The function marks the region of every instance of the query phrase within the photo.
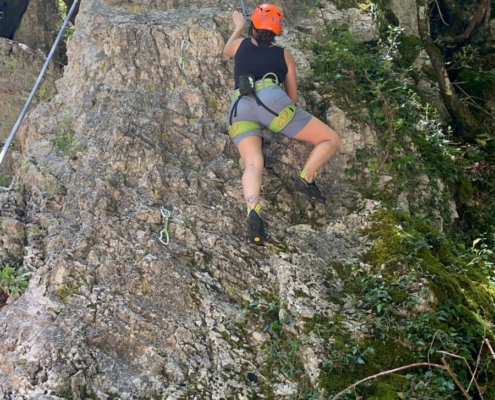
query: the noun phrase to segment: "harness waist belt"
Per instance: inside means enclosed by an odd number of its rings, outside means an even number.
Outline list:
[[[262,89],[268,87],[272,86],[276,86],[278,85],[273,79],[269,78],[264,78],[266,79],[261,79],[256,81],[255,84],[255,91],[257,92]],[[231,98],[232,101],[236,99],[240,96],[240,92],[239,89],[237,89],[232,93]]]

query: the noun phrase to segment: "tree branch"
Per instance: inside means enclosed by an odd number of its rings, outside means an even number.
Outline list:
[[[443,17],[442,12],[437,0],[435,0],[436,5],[438,10],[439,15],[443,23],[447,26],[449,26],[449,24],[445,22],[444,18]]]
[[[489,340],[487,339],[485,339],[485,342],[488,347],[493,358],[495,359],[495,353],[493,349]]]
[[[492,6],[491,1],[488,1],[487,6],[485,13],[485,17],[483,25],[484,27],[484,35],[485,39],[489,40],[491,31],[490,23]]]
[[[449,113],[459,127],[459,132],[463,139],[470,141],[474,141],[477,133],[480,129],[480,123],[473,116],[467,106],[460,101],[450,80],[445,67],[445,61],[440,50],[435,44],[430,35],[429,16],[429,0],[416,0],[418,21],[418,30],[424,47],[431,61],[438,83],[441,96]]]
[[[444,357],[441,358],[443,365],[444,363],[445,368],[456,384],[468,400],[472,400],[472,398],[467,392],[460,382],[457,377],[451,369]]]
[[[464,32],[453,39],[452,43],[458,43],[463,41],[469,37],[477,24],[483,20],[488,6],[489,0],[482,0],[478,7],[477,11],[473,16],[468,26]]]
[[[334,396],[331,400],[336,400],[344,394],[349,390],[367,381],[386,375],[397,372],[402,370],[409,369],[415,367],[421,367],[423,366],[434,367],[442,369],[449,371],[449,368],[443,365],[426,362],[419,362],[421,363],[416,363],[396,368],[391,370],[385,371],[379,373],[365,378],[351,385]]]

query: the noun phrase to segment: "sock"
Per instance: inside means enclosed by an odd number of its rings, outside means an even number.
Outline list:
[[[305,179],[306,173],[307,175],[307,170],[302,170],[299,175],[299,177],[305,181],[305,182],[309,184],[311,182],[309,182]],[[317,172],[315,172],[313,176],[313,179],[315,179],[317,175]]]
[[[261,208],[261,205],[259,203],[255,206],[254,210],[258,215]],[[249,214],[252,209],[248,207],[247,209],[247,213],[249,216]]]

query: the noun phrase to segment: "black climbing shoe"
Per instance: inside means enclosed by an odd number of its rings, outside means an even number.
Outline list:
[[[248,215],[248,232],[249,242],[257,245],[262,246],[266,240],[263,220],[260,217],[253,208]]]
[[[314,181],[310,183],[305,180],[305,179],[301,177],[297,177],[295,183],[295,189],[300,192],[306,194],[312,201],[316,201],[324,203],[326,201],[326,197],[322,194],[316,185]]]

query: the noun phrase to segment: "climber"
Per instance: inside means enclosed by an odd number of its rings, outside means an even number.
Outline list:
[[[263,4],[256,7],[249,22],[247,39],[241,37],[246,25],[244,17],[240,12],[234,11],[233,18],[235,28],[224,48],[224,54],[229,57],[234,57],[234,71],[235,89],[229,113],[229,135],[238,149],[244,165],[242,180],[243,191],[248,213],[248,232],[249,242],[262,246],[266,239],[266,235],[263,221],[259,215],[262,172],[264,166],[262,149],[263,129],[279,132],[287,137],[310,143],[314,146],[302,170],[295,179],[295,189],[307,195],[311,201],[325,202],[326,198],[315,184],[316,173],[336,152],[340,145],[340,139],[336,132],[321,121],[296,105],[298,100],[296,70],[294,58],[287,50],[274,44],[275,37],[282,33],[283,15],[281,8],[271,4]]]

